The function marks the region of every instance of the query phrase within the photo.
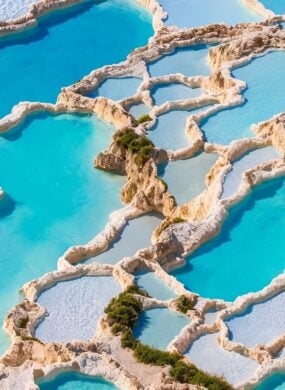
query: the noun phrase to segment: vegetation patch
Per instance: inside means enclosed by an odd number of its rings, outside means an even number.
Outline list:
[[[165,189],[166,192],[168,189],[168,185],[162,178],[158,177],[157,178],[163,185]]]
[[[119,146],[125,150],[127,150],[132,153],[135,157],[135,162],[139,167],[143,167],[150,157],[152,151],[155,145],[145,136],[141,136],[135,133],[135,131],[131,128],[126,128],[115,135],[115,140]]]
[[[160,350],[144,344],[134,338],[133,334],[133,330],[137,323],[139,316],[143,309],[142,305],[134,294],[148,296],[147,292],[138,288],[136,285],[132,285],[125,291],[116,298],[112,299],[105,311],[108,323],[111,327],[113,334],[121,334],[121,343],[122,347],[132,349],[134,356],[139,363],[149,364],[159,366],[170,366],[170,376],[180,383],[195,384],[202,386],[210,390],[228,390],[232,387],[225,381],[218,377],[209,375],[201,371],[196,367],[183,361],[183,356],[179,354]],[[192,300],[183,295],[178,298],[178,304],[182,307],[180,311],[185,312],[194,307],[196,303],[196,299]]]
[[[193,310],[195,306],[197,303],[198,298],[199,297],[195,296],[192,298],[190,298],[185,295],[180,295],[182,296],[179,296],[176,302],[176,309],[185,314],[189,311],[187,310]]]
[[[149,114],[145,114],[143,115],[137,119],[137,123],[138,125],[143,123],[151,121],[152,119]]]

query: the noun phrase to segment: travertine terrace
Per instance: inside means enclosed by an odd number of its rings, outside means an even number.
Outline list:
[[[121,197],[126,207],[112,213],[104,230],[91,241],[68,249],[58,260],[58,269],[28,283],[21,288],[26,298],[7,314],[4,325],[12,341],[11,346],[0,361],[0,387],[4,389],[38,389],[35,382],[38,378],[70,370],[103,377],[110,380],[121,389],[189,389],[198,387],[176,383],[168,374],[168,369],[136,363],[131,351],[121,349],[119,337],[113,335],[104,315],[101,319],[96,332],[91,340],[82,342],[71,340],[67,343],[50,343],[42,342],[34,337],[34,331],[37,325],[46,316],[45,309],[36,303],[39,293],[63,280],[78,278],[84,275],[113,275],[124,290],[134,283],[134,273],[139,270],[151,270],[179,295],[183,294],[191,298],[196,296],[167,272],[185,263],[184,257],[218,234],[228,215],[228,209],[242,200],[259,184],[285,174],[285,113],[279,113],[265,122],[252,124],[253,138],[237,139],[227,146],[208,143],[199,125],[202,120],[219,111],[242,104],[244,100],[242,93],[246,86],[245,82],[232,77],[230,70],[270,51],[285,50],[285,32],[278,23],[285,19],[268,10],[257,0],[244,0],[245,4],[265,19],[259,23],[246,23],[235,25],[218,24],[180,30],[175,27],[164,27],[164,20],[167,15],[159,4],[159,0],[139,0],[153,15],[155,34],[146,46],[133,51],[124,62],[94,70],[72,86],[63,86],[55,105],[38,102],[22,102],[15,106],[10,114],[0,120],[0,132],[4,134],[20,123],[31,113],[48,112],[55,114],[76,112],[93,114],[114,125],[117,130],[108,149],[94,157],[94,167],[128,177],[121,191]],[[248,381],[232,384],[236,389],[250,389],[271,373],[285,368],[285,359],[275,358],[285,345],[284,335],[268,344],[250,348],[230,340],[225,319],[241,312],[254,303],[263,301],[285,290],[285,277],[282,273],[261,291],[241,296],[231,303],[199,297],[195,309],[186,313],[192,320],[168,346],[169,351],[184,353],[192,342],[201,335],[218,332],[218,344],[227,351],[234,351],[255,360],[260,366]],[[142,166],[137,164],[132,153],[119,147],[116,141],[116,135],[125,128],[132,128],[137,135],[145,135],[154,126],[160,115],[174,109],[188,109],[202,108],[198,114],[188,116],[185,129],[188,141],[184,148],[176,150],[164,150],[155,144],[147,162]],[[206,190],[183,205],[177,206],[176,200],[158,176],[158,164],[169,161],[189,158],[202,151],[209,153],[217,153],[219,157],[205,178]],[[86,265],[83,261],[108,249],[129,220],[152,211],[157,211],[164,215],[163,223],[153,232],[151,247],[142,248],[132,257],[124,258],[114,266],[95,263]],[[210,75],[188,77],[182,74],[169,74],[158,77],[151,77],[147,65],[180,48],[184,48],[203,43],[217,43],[209,49],[208,59],[211,69]],[[270,145],[280,152],[280,157],[256,166],[243,173],[242,181],[236,193],[229,198],[221,199],[224,178],[231,169],[234,161],[249,151]],[[43,0],[31,6],[28,14],[18,19],[0,23],[0,35],[7,35],[35,26],[38,17],[48,12],[80,2],[80,0]],[[104,97],[91,98],[87,96],[89,92],[96,89],[105,79],[138,76],[142,81],[136,95],[116,102]],[[153,86],[175,82],[194,88],[201,87],[202,94],[197,98],[168,102],[156,107],[150,93]],[[149,120],[138,125],[136,119],[129,112],[129,107],[143,102],[149,109]],[[142,303],[144,308],[167,307],[171,310],[176,310],[176,298],[165,301],[144,297]],[[218,312],[216,319],[211,325],[204,322],[204,315],[211,308],[216,308]],[[0,184],[0,202],[6,195]]]

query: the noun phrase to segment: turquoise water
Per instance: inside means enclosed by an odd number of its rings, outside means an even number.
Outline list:
[[[173,298],[177,297],[176,296],[175,292],[169,287],[158,277],[152,272],[142,272],[137,274],[135,280],[138,286],[143,289],[147,291],[151,296],[159,300],[167,300]]]
[[[280,84],[285,77],[285,51],[272,52],[262,57],[257,58],[246,65],[233,71],[233,76],[246,82],[248,87],[244,93],[245,102],[243,105],[222,111],[210,117],[202,122],[201,126],[208,141],[221,144],[227,144],[236,139],[247,137],[251,137],[254,135],[250,128],[251,125],[269,119],[274,115],[285,111],[285,88],[280,88]]]
[[[274,148],[272,146],[254,150],[253,150],[240,157],[239,159],[235,160],[233,164],[233,168],[227,175],[223,184],[223,191],[222,198],[224,199],[229,197],[233,195],[238,189],[241,183],[243,174],[246,170],[253,168],[259,164],[264,163],[269,160],[273,159],[280,158],[280,153]]]
[[[184,99],[191,99],[200,96],[202,92],[200,88],[190,88],[182,84],[176,83],[170,84],[161,84],[155,87],[151,92],[154,99],[156,105],[158,106],[168,101],[174,101]]]
[[[98,96],[103,96],[107,98],[111,99],[115,101],[121,100],[134,95],[136,93],[139,86],[142,82],[142,79],[133,77],[126,77],[122,78],[110,78],[105,81],[93,92],[87,95],[94,98]]]
[[[254,389],[257,390],[285,390],[285,374],[283,373],[276,373],[274,374],[268,378],[258,386]]]
[[[148,39],[153,33],[150,14],[131,0],[110,0],[99,2],[89,1],[62,11],[55,12],[41,19],[38,26],[23,33],[0,39],[0,116],[9,113],[13,105],[25,100],[34,101],[55,102],[60,89],[75,82],[95,68],[121,61],[136,47],[146,44]]]
[[[262,18],[253,12],[244,4],[242,0],[176,0],[175,2],[172,0],[160,0],[160,3],[167,12],[168,16],[166,23],[168,25],[175,25],[181,28],[188,27],[196,27],[209,24],[224,22],[228,24],[233,24],[245,22],[256,22],[261,20]],[[282,0],[275,0],[275,2],[282,2]]]
[[[214,239],[204,245],[191,256],[187,257],[187,265],[175,271],[173,275],[189,289],[199,293],[202,297],[215,298],[221,298],[228,301],[232,301],[239,295],[257,291],[269,284],[274,277],[285,271],[285,259],[284,255],[285,245],[283,234],[285,227],[285,178],[279,178],[259,186],[240,204],[231,209],[230,214],[223,226],[220,234]]]
[[[210,68],[207,60],[209,48],[212,47],[209,45],[195,45],[187,48],[177,49],[172,53],[154,62],[149,64],[149,71],[152,77],[156,77],[169,74],[180,73],[186,76],[208,75],[210,72]]]
[[[141,104],[134,105],[130,107],[129,112],[133,117],[137,119],[144,115],[149,113],[150,109],[144,104],[143,103]]]
[[[252,376],[258,365],[254,360],[234,352],[230,352],[225,350],[218,345],[217,341],[218,333],[208,334],[202,336],[193,342],[190,347],[185,353],[185,356],[189,358],[197,367],[213,375],[223,376],[229,383],[234,384],[245,380]]]
[[[48,310],[48,316],[39,324],[35,331],[36,338],[48,342],[68,342],[72,340],[88,340],[95,335],[99,320],[102,316],[105,308],[112,299],[121,292],[121,288],[117,281],[112,277],[108,276],[86,276],[75,279],[64,281],[58,283],[52,287],[42,292],[36,302]]]
[[[68,372],[59,375],[52,379],[47,379],[39,381],[38,384],[41,390],[78,390],[76,389],[85,390],[114,390],[118,388],[111,383],[99,377],[93,377],[73,372]]]
[[[148,131],[148,136],[153,142],[156,146],[168,150],[174,150],[182,148],[189,146],[191,142],[186,135],[185,130],[187,118],[189,116],[203,111],[206,107],[199,107],[201,108],[190,110],[176,110],[170,111],[158,117],[158,120],[153,128]]]
[[[87,263],[91,263],[96,262],[102,263],[115,264],[121,260],[125,257],[133,256],[139,249],[148,248],[151,244],[151,237],[153,232],[159,225],[163,220],[161,215],[153,213],[154,214],[149,214],[130,220],[125,227],[116,241],[112,244],[108,250],[92,258],[88,259]]]
[[[284,304],[285,300],[285,291],[264,302],[250,306],[246,311],[237,316],[230,318],[226,322],[230,332],[230,338],[236,342],[240,342],[248,346],[252,347],[258,344],[266,344],[271,342],[275,339],[285,334],[285,308]]]
[[[217,160],[217,154],[203,153],[186,160],[179,160],[171,162],[159,166],[159,175],[168,185],[168,189],[174,196],[178,204],[182,204],[192,199],[201,193],[205,188],[205,177],[206,175]]]
[[[86,243],[104,228],[110,212],[122,206],[119,193],[124,182],[124,178],[114,176],[93,168],[93,159],[96,154],[107,147],[113,132],[113,127],[100,121],[93,116],[64,115],[54,116],[40,114],[30,118],[14,132],[0,138],[0,182],[9,196],[9,200],[2,211],[0,221],[0,235],[3,244],[0,248],[1,273],[0,277],[1,321],[8,310],[19,298],[17,290],[26,282],[56,268],[57,260],[69,246]],[[2,353],[4,348],[0,337]]]
[[[272,10],[275,14],[280,15],[285,14],[285,1],[283,0],[260,0],[261,4],[262,2],[266,8]]]
[[[183,327],[184,327],[191,321],[185,316],[172,311],[166,308],[155,308],[143,312],[140,317],[137,325],[134,331],[134,336],[138,339],[143,343],[160,349],[165,350],[170,342],[179,334]],[[167,326],[163,326],[163,324],[167,324]]]

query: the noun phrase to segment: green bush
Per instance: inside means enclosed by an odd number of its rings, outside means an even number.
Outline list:
[[[159,179],[160,181],[163,185],[165,189],[166,192],[168,189],[168,185],[162,178],[158,177],[157,176],[158,181]]]
[[[180,217],[175,217],[172,221],[171,223],[174,224],[182,223],[186,221],[182,218]]]
[[[152,119],[149,114],[145,114],[143,115],[137,119],[137,124],[141,124],[152,120]]]
[[[27,317],[23,318],[25,317],[19,319],[17,324],[18,328],[24,329],[28,323],[29,322],[29,318]]]
[[[129,348],[133,350],[136,348],[139,343],[139,341],[134,338],[133,335],[132,331],[130,329],[126,329],[123,333],[121,339],[121,346],[124,348]]]
[[[188,310],[193,310],[197,302],[197,298],[198,299],[196,296],[191,299],[184,295],[180,295],[182,296],[179,296],[176,302],[177,302],[177,306],[176,306],[179,311],[185,314],[186,314]]]
[[[144,344],[138,343],[135,349],[134,350],[134,355],[139,362],[147,364],[153,364],[159,366],[174,365],[182,358],[179,354],[162,351]]]

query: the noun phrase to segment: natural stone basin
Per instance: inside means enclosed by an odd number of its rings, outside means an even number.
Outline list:
[[[285,74],[285,69],[284,65],[285,59],[285,51],[276,51],[257,58],[242,67],[238,68],[233,71],[233,76],[238,79],[245,81],[248,88],[244,91],[245,104],[222,111],[204,120],[201,124],[203,130],[208,141],[221,144],[228,144],[234,140],[247,137],[251,137],[254,135],[251,129],[251,125],[267,120],[276,114],[283,112],[285,108],[285,89],[280,87],[280,83],[284,80]]]
[[[275,14],[280,15],[285,14],[285,4],[284,0],[258,0],[268,9],[269,9],[275,13]]]
[[[143,104],[137,104],[130,107],[129,112],[135,119],[139,119],[142,116],[148,114],[150,110],[146,105],[142,103]]]
[[[136,274],[135,280],[137,285],[141,288],[147,291],[150,295],[151,296],[159,300],[166,300],[171,299],[176,297],[176,295],[174,291],[163,282],[160,278],[156,276],[154,272],[143,272]]]
[[[84,244],[102,230],[107,222],[109,213],[122,206],[119,194],[124,179],[93,168],[93,160],[95,155],[106,148],[113,133],[113,127],[99,120],[95,116],[61,115],[56,116],[39,114],[31,117],[14,131],[0,138],[0,166],[5,167],[0,173],[0,182],[8,195],[7,209],[3,208],[0,220],[0,232],[2,244],[0,250],[1,273],[0,278],[0,296],[1,302],[0,317],[2,321],[7,312],[18,300],[18,290],[24,283],[45,273],[55,269],[58,258],[72,245]],[[1,341],[0,354],[4,349],[2,342],[5,333],[1,333]]]
[[[238,189],[240,185],[242,180],[242,176],[245,171],[254,167],[269,160],[273,159],[280,158],[280,155],[276,149],[272,147],[267,147],[265,148],[257,149],[249,152],[244,155],[238,159],[233,163],[233,168],[227,175],[224,182],[223,187],[223,191],[222,198],[224,199],[229,197],[233,195]]]
[[[160,0],[160,3],[168,14],[166,24],[171,26],[175,25],[181,28],[188,27],[196,27],[204,25],[224,22],[228,24],[235,24],[245,22],[256,22],[262,20],[260,16],[251,11],[242,0],[214,0],[216,1],[208,0],[179,0],[174,2],[171,0]]]
[[[156,228],[162,221],[162,216],[158,214],[152,213],[154,214],[145,215],[134,219],[129,221],[124,229],[121,233],[119,238],[110,246],[109,250],[89,259],[86,263],[90,263],[97,262],[102,263],[115,264],[119,261],[123,259],[123,257],[133,256],[139,249],[145,248],[151,245],[151,237],[153,232]]]
[[[47,309],[48,315],[38,326],[35,331],[36,337],[44,341],[55,342],[67,342],[73,340],[87,340],[95,335],[98,322],[104,312],[104,309],[112,298],[121,292],[121,288],[115,279],[109,276],[85,276],[77,279],[60,282],[42,293],[36,302]]]
[[[178,204],[182,204],[190,200],[201,193],[205,188],[205,177],[206,175],[217,160],[217,154],[202,153],[187,160],[179,160],[167,163],[169,164],[159,166],[159,175],[168,185],[168,189],[174,196]]]
[[[154,62],[149,64],[149,71],[152,77],[156,77],[165,75],[169,74],[180,73],[186,76],[208,75],[210,72],[210,68],[207,60],[209,48],[212,46],[208,45],[195,45],[187,48],[177,49],[172,53]]]
[[[221,298],[230,302],[240,295],[260,290],[271,282],[274,277],[284,272],[284,257],[285,243],[283,237],[285,226],[285,178],[279,178],[259,186],[240,204],[230,210],[230,214],[223,226],[220,234],[214,239],[204,245],[191,256],[187,257],[187,265],[172,273],[189,289],[199,293],[202,297],[215,298]]]
[[[162,349],[166,349],[169,343],[179,334],[183,327],[184,327],[191,321],[185,316],[172,311],[166,308],[155,308],[143,312],[139,318],[139,322],[137,326],[134,331],[135,338],[139,339],[142,343],[147,344],[156,348]],[[167,324],[168,325],[163,328],[163,324]]]
[[[35,3],[35,0],[24,0],[18,1],[20,0],[0,0],[0,19],[1,21],[5,20],[14,19],[24,15],[29,11],[29,8],[32,3]]]
[[[234,384],[245,380],[252,376],[258,365],[255,361],[251,359],[234,352],[230,352],[223,349],[217,344],[217,340],[218,333],[204,335],[192,343],[189,349],[185,354],[197,367],[213,375],[223,376],[229,383]]]
[[[55,378],[45,379],[37,382],[41,390],[79,390],[77,389],[84,390],[114,390],[118,388],[110,382],[107,381],[102,378],[98,377],[93,377],[81,374],[74,372],[67,372],[57,375]]]
[[[187,136],[185,132],[186,122],[188,116],[192,115],[201,111],[206,108],[202,107],[201,108],[190,110],[173,110],[166,113],[158,117],[158,120],[154,127],[148,132],[148,136],[153,142],[157,146],[167,150],[174,150],[187,147],[191,143]]]
[[[156,105],[158,106],[168,101],[173,101],[185,99],[189,99],[194,98],[200,96],[202,92],[200,88],[189,88],[183,84],[177,83],[173,83],[171,84],[161,84],[155,87],[152,91],[152,95],[154,99]]]
[[[273,341],[276,338],[285,334],[285,309],[284,305],[285,299],[285,291],[264,302],[250,306],[245,312],[231,318],[225,321],[229,328],[231,338],[233,341],[240,342],[250,347],[252,347],[258,344],[266,344]]]
[[[277,372],[263,381],[260,385],[255,388],[255,390],[284,390],[285,388],[285,373],[279,372]]]
[[[105,81],[93,92],[87,95],[94,98],[99,96],[103,96],[107,98],[111,99],[115,101],[121,100],[136,94],[138,87],[142,83],[142,79],[134,77],[126,77],[122,78],[110,78]]]
[[[216,320],[218,312],[219,311],[217,311],[213,309],[214,310],[210,310],[204,314],[204,323],[207,324],[213,324]]]
[[[10,112],[12,107],[21,101],[55,102],[58,94],[62,87],[72,84],[95,68],[121,61],[136,47],[146,44],[148,39],[153,33],[151,22],[151,15],[132,0],[115,0],[96,2],[88,0],[82,4],[77,5],[60,12],[54,12],[40,19],[39,24],[23,33],[0,39],[0,82],[1,86],[0,95],[0,117]]]

